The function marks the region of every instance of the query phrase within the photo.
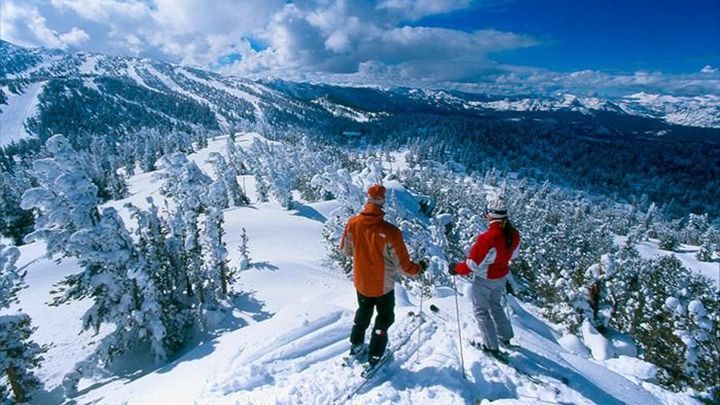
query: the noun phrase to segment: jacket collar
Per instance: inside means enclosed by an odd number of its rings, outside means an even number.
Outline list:
[[[495,220],[491,220],[489,223],[489,228],[501,228],[504,221],[504,219],[497,219]]]
[[[359,214],[366,217],[372,217],[383,218],[385,213],[384,212],[381,207],[375,204],[368,202],[363,208],[362,212]]]

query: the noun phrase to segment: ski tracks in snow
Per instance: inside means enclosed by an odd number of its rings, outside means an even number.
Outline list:
[[[288,330],[285,334],[267,339],[262,339],[263,332],[254,333],[256,342],[242,342],[240,350],[228,369],[221,372],[216,383],[209,392],[208,402],[249,403],[255,404],[278,403],[326,404],[335,402],[344,403],[346,395],[362,383],[361,367],[342,367],[341,358],[349,349],[349,335],[353,320],[353,312],[341,307],[328,312],[328,306],[317,306],[314,310],[303,304],[302,311],[283,309],[273,319],[266,321],[265,330]],[[402,308],[397,308],[397,322],[391,327],[389,347],[395,348],[392,360],[381,369],[358,395],[363,395],[380,387],[373,402],[388,400],[398,395],[393,390],[381,387],[399,385],[407,369],[413,367],[418,346],[416,335],[419,318],[400,314],[405,313]],[[424,335],[431,335],[436,326],[430,322],[420,326]],[[272,323],[283,324],[284,329],[273,327]],[[407,340],[403,346],[395,347],[396,343]]]

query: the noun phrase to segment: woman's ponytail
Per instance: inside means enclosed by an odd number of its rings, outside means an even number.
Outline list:
[[[516,230],[514,226],[508,218],[503,223],[503,232],[505,240],[506,248],[511,249],[513,245],[515,236]]]

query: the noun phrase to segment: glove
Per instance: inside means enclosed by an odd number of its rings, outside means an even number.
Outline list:
[[[458,262],[447,271],[451,275],[467,275],[471,273],[472,272],[471,270],[465,262]]]

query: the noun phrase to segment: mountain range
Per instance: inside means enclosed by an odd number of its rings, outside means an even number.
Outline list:
[[[502,117],[509,119],[540,119],[593,126],[596,134],[634,134],[645,137],[669,137],[718,141],[720,137],[720,97],[713,95],[686,97],[639,93],[611,99],[568,94],[499,96],[438,89],[386,88],[375,86],[347,86],[279,80],[255,80],[223,75],[194,67],[177,65],[156,60],[88,53],[72,53],[42,48],[25,48],[0,40],[0,147],[21,139],[75,131],[102,132],[126,131],[146,127],[183,128],[199,126],[212,131],[223,128],[250,129],[267,126],[290,128],[322,128],[325,132],[340,133],[344,130],[361,128],[364,124],[397,114],[427,114]]]

